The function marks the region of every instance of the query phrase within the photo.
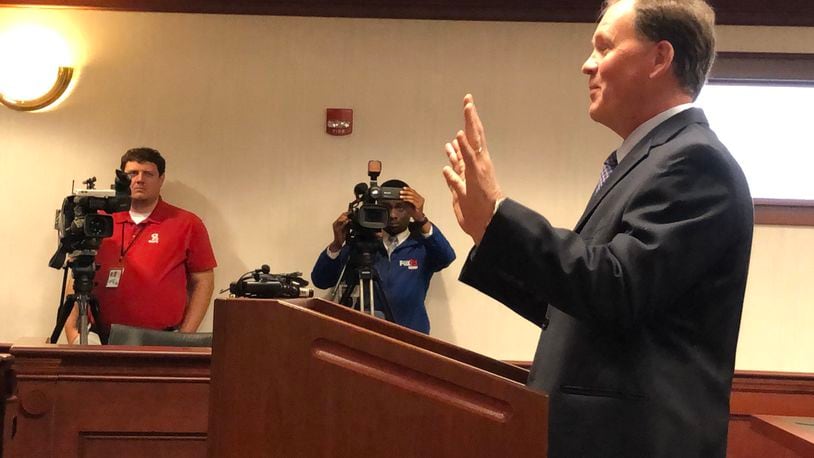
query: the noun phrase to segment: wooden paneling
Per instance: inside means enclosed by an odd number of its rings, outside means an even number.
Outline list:
[[[776,84],[814,84],[814,55],[801,53],[769,53],[747,52],[719,52],[710,71],[709,78],[710,82],[727,83]]]
[[[795,200],[755,199],[755,224],[778,225],[807,226],[814,226],[814,201],[800,200]]]
[[[595,22],[601,1],[595,0],[338,0],[153,0],[0,0],[0,5],[17,5],[22,6],[41,5],[133,11],[309,16],[420,19],[577,22]],[[709,0],[716,10],[719,24],[746,25],[814,26],[814,3],[807,0],[786,0],[782,2],[767,2],[760,0]]]
[[[151,347],[117,347],[42,345],[11,347],[17,384],[16,433],[4,444],[11,457],[56,457],[113,456],[120,457],[169,456],[186,457],[205,456],[208,413],[210,349],[182,349]]]
[[[759,414],[814,417],[814,374],[802,374],[741,371],[736,373],[733,382],[730,406],[730,422],[728,446],[728,458],[760,458],[775,457],[779,458],[797,456],[793,451],[752,428],[751,415]]]
[[[6,347],[14,357],[12,369],[16,376],[16,397],[13,393],[14,381],[6,379],[4,424],[3,457],[146,456],[205,456],[207,430],[211,352],[207,349],[164,349],[157,347],[81,347],[43,345]],[[753,414],[814,417],[814,374],[738,371],[733,378],[728,458],[794,457],[794,452],[754,429],[751,420]],[[8,374],[9,357],[2,357],[0,367]],[[517,380],[517,375],[508,370],[504,376]],[[16,435],[11,434],[16,420]],[[516,363],[527,368],[529,363]]]
[[[3,353],[0,347],[0,457],[5,457],[4,450],[4,444],[8,443],[11,437],[14,425],[13,418],[16,407],[15,386],[15,382],[11,368],[13,361],[13,356],[7,353]],[[6,415],[7,411],[9,415]]]
[[[183,457],[206,457],[206,438],[196,434],[187,435],[146,433],[138,434],[116,434],[81,434],[79,441],[80,456],[84,458],[139,458],[161,456],[178,458]],[[160,449],[160,455],[155,454]]]
[[[800,417],[765,415],[756,415],[752,417],[752,423],[753,429],[789,449],[794,451],[795,455],[801,457],[814,457],[814,417]]]
[[[785,415],[792,416],[814,416],[814,374],[783,373],[752,371],[737,371],[733,380],[732,392],[730,406],[732,416],[747,416],[755,414]]]

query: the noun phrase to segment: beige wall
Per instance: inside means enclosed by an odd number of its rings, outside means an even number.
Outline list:
[[[275,272],[299,270],[309,273],[316,254],[330,241],[330,223],[346,206],[354,184],[365,179],[366,160],[376,157],[384,162],[383,178],[401,177],[427,197],[426,214],[443,229],[462,259],[471,243],[456,226],[440,170],[444,163],[442,146],[461,125],[459,100],[468,91],[475,93],[487,128],[497,170],[506,193],[547,215],[555,224],[568,227],[577,219],[592,189],[602,160],[619,140],[586,117],[586,84],[578,69],[588,50],[592,25],[258,17],[0,8],[0,28],[29,19],[52,26],[71,39],[81,67],[77,86],[65,103],[50,113],[26,114],[0,109],[0,182],[2,186],[0,241],[5,248],[0,276],[0,341],[51,333],[62,274],[45,266],[56,246],[53,212],[70,190],[70,182],[95,174],[103,185],[111,183],[119,155],[130,146],[147,145],[160,149],[169,158],[164,198],[198,213],[208,225],[220,266],[216,270],[216,288],[223,288],[245,271],[267,262]],[[737,365],[741,369],[814,371],[812,324],[814,295],[806,277],[813,269],[814,229],[759,227],[757,233]],[[435,336],[498,358],[531,360],[538,330],[495,302],[456,281],[462,262],[458,260],[434,280],[427,300]],[[720,29],[722,50],[814,52],[814,31],[805,29],[725,28]],[[323,132],[326,107],[351,107],[355,113],[355,133],[348,137],[330,137]],[[202,327],[211,330],[211,310]]]

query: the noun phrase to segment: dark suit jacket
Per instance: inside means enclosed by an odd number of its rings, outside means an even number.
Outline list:
[[[702,111],[692,109],[679,113],[655,128],[623,159],[599,193],[592,197],[574,231],[554,228],[544,217],[508,199],[502,203],[489,225],[481,244],[471,252],[460,279],[493,297],[543,328],[528,384],[550,394],[550,457],[725,457],[731,382],[752,238],[753,206],[743,172],[708,126]]]

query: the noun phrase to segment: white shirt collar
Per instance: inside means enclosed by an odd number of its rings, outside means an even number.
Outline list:
[[[145,220],[151,215],[152,211],[151,211],[147,213],[141,213],[131,210],[129,212],[131,218],[135,224],[139,224]]]
[[[617,162],[621,162],[626,155],[649,133],[659,125],[673,116],[686,110],[694,107],[694,103],[687,103],[673,107],[658,114],[643,123],[638,127],[625,139],[620,147],[616,150]]]
[[[408,228],[396,235],[397,242],[396,242],[394,247],[391,250],[398,246],[408,238],[410,233],[409,228]],[[386,247],[389,248],[391,234],[384,232],[383,235],[384,235],[383,240]]]

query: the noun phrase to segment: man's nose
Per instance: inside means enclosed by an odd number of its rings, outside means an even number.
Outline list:
[[[597,66],[596,61],[592,53],[584,62],[581,68],[582,74],[591,74],[595,72]]]

